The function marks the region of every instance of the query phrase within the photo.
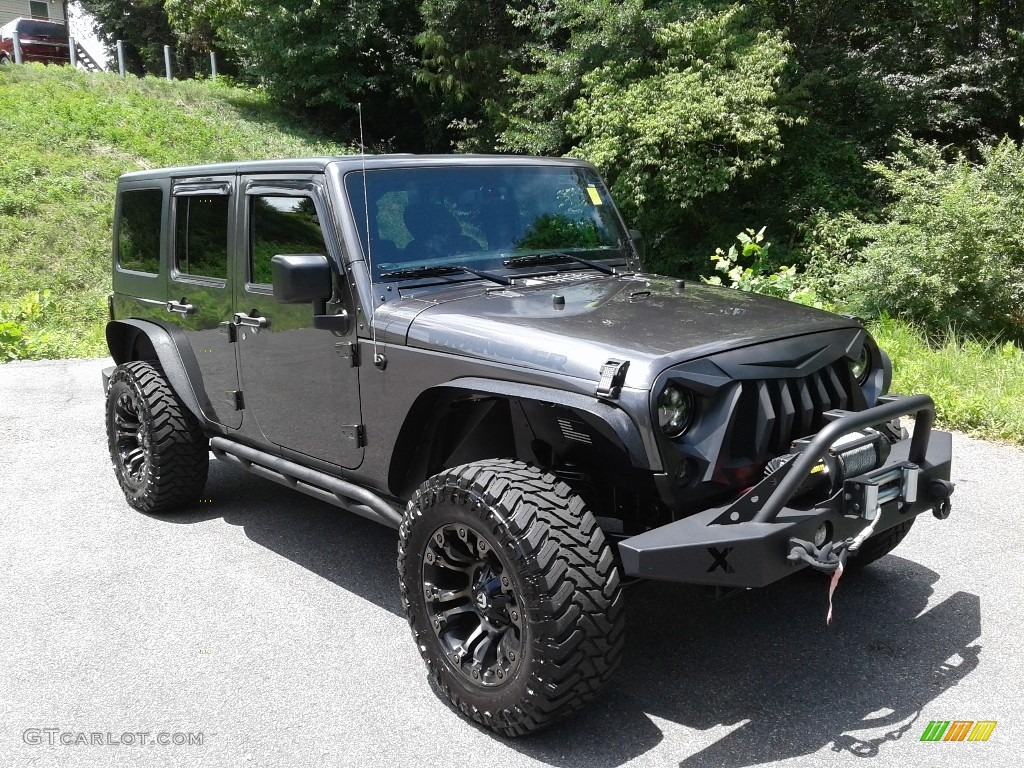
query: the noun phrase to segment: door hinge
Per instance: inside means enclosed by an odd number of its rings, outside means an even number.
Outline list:
[[[228,402],[236,411],[240,411],[244,409],[244,400],[242,391],[228,391],[226,394],[226,398]]]
[[[227,336],[229,343],[235,343],[237,340],[237,327],[230,321],[220,322],[218,329],[220,334]]]
[[[341,358],[349,361],[351,367],[359,367],[359,346],[358,342],[350,341],[345,342],[340,342],[335,344],[335,348],[337,353]]]
[[[342,425],[341,432],[343,438],[355,444],[355,447],[360,448],[365,446],[365,433],[363,425]]]

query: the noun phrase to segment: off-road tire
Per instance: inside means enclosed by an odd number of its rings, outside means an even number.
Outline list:
[[[453,467],[425,481],[409,502],[400,529],[398,561],[404,610],[435,689],[465,716],[508,737],[528,734],[563,718],[595,698],[612,678],[622,656],[625,618],[620,576],[610,546],[580,497],[551,474],[514,460],[489,460]],[[489,639],[465,643],[466,657],[452,656],[454,638],[479,626]],[[472,573],[494,587],[493,594],[479,597]],[[461,597],[442,599],[442,586],[449,588],[443,593],[465,592]],[[426,580],[428,575],[449,583],[443,586]],[[496,638],[495,626],[506,628],[499,642]],[[474,652],[486,659],[474,665]]]
[[[134,361],[118,365],[110,378],[106,401],[106,425],[109,451],[118,481],[130,506],[145,513],[166,513],[195,504],[206,485],[209,463],[209,444],[195,416],[181,403],[156,364],[143,361]]]
[[[846,563],[846,570],[857,571],[887,555],[907,536],[916,518],[912,517],[876,536],[872,536],[864,542],[855,556],[849,558]]]

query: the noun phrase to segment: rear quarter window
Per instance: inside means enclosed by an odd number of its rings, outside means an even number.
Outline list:
[[[117,248],[117,262],[120,269],[130,271],[157,274],[160,268],[160,250],[163,203],[163,191],[159,189],[132,189],[121,193]]]

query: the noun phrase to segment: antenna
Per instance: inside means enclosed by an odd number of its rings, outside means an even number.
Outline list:
[[[364,199],[365,227],[367,256],[371,292],[371,306],[372,314],[368,319],[371,329],[374,365],[383,371],[386,367],[387,363],[385,355],[378,350],[375,316],[376,312],[376,302],[373,296],[373,281],[374,277],[372,251],[366,170],[366,161],[361,101],[357,105],[359,125],[360,159]]]

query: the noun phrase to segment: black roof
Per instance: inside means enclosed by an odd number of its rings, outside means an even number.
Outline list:
[[[323,172],[332,165],[337,166],[343,172],[351,170],[402,167],[505,165],[552,165],[571,166],[590,165],[584,161],[570,158],[555,158],[509,155],[475,155],[469,154],[431,155],[398,154],[368,155],[348,155],[232,162],[156,169],[126,173],[121,178],[126,181],[150,179],[197,177],[240,174],[271,173],[306,173]]]

